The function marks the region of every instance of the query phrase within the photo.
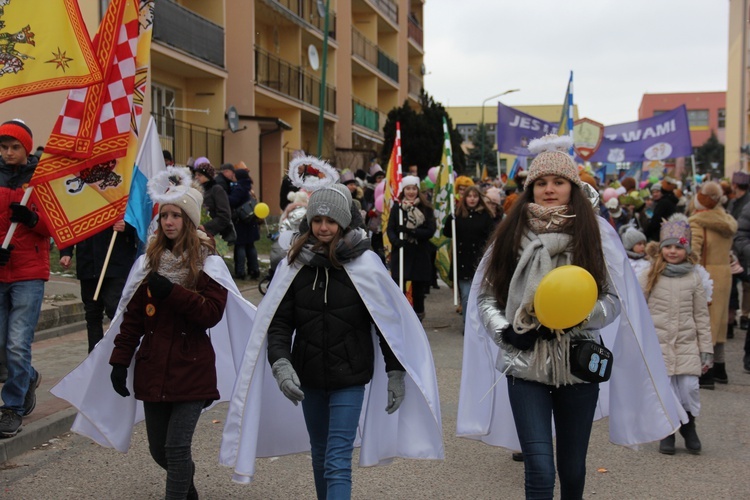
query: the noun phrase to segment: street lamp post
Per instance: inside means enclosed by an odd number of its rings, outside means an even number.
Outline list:
[[[481,124],[480,129],[482,133],[481,138],[481,154],[480,158],[483,168],[484,166],[484,160],[486,136],[486,130],[484,129],[485,123],[484,114],[486,102],[487,102],[493,99],[498,98],[507,94],[519,91],[521,89],[511,89],[490,97],[489,97],[482,101]]]

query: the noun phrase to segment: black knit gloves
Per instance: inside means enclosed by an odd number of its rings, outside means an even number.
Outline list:
[[[116,393],[123,397],[126,397],[130,395],[130,393],[126,386],[127,374],[127,367],[120,365],[116,364],[112,366],[111,378],[112,386]]]
[[[0,248],[0,267],[7,265],[9,261],[11,255],[11,251],[12,251],[14,247],[14,246],[10,244],[8,248]]]
[[[35,227],[39,220],[39,216],[33,211],[26,206],[15,202],[10,204],[10,208],[12,213],[10,217],[11,222],[21,223],[30,228]]]
[[[153,297],[159,299],[163,299],[169,295],[174,285],[169,279],[153,271],[149,276],[148,287]]]

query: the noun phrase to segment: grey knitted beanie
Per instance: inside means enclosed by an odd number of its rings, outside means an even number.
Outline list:
[[[308,203],[306,217],[310,225],[314,216],[325,216],[334,220],[342,229],[346,229],[349,225],[352,219],[351,210],[352,198],[349,190],[346,186],[337,183],[314,191],[310,196]]]
[[[621,236],[622,241],[623,245],[626,250],[631,251],[636,244],[640,242],[646,242],[647,240],[644,234],[640,231],[634,228],[628,228]]]

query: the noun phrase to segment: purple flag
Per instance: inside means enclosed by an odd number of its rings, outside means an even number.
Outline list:
[[[590,162],[606,162],[610,163],[625,162],[644,162],[654,160],[663,160],[669,158],[686,157],[692,155],[692,146],[686,109],[684,105],[670,111],[639,121],[608,126],[604,127],[604,138],[597,152],[590,158]]]
[[[527,150],[528,141],[552,133],[557,133],[558,124],[545,121],[498,102],[497,141],[497,150],[502,153],[524,156],[532,154]]]

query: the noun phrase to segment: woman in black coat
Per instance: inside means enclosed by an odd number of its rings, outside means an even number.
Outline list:
[[[400,203],[394,204],[391,209],[388,221],[387,234],[392,246],[390,265],[391,275],[395,281],[399,282],[400,264],[400,249],[403,248],[404,270],[404,283],[411,280],[413,307],[415,312],[422,321],[425,317],[424,300],[433,276],[433,271],[429,240],[433,237],[436,230],[436,223],[432,206],[420,191],[419,187],[420,179],[415,176],[407,176],[402,179],[401,190],[399,197]]]
[[[230,191],[229,202],[232,211],[237,237],[234,247],[235,279],[244,279],[248,275],[255,280],[260,276],[257,250],[253,244],[260,239],[259,223],[256,218],[248,222],[244,222],[235,216],[236,210],[251,198],[252,181],[247,170],[238,168],[235,173],[237,182]]]
[[[475,186],[469,186],[460,200],[456,209],[456,257],[458,285],[461,297],[462,315],[465,323],[465,317],[469,293],[477,266],[483,254],[486,242],[494,228],[495,222],[491,212],[483,198],[479,189]],[[443,229],[443,235],[449,238],[454,238],[450,215]]]

